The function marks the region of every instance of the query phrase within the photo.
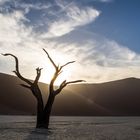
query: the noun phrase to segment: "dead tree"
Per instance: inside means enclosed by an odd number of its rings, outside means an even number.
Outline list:
[[[52,106],[54,102],[56,95],[58,95],[67,85],[72,83],[83,82],[83,80],[69,81],[68,83],[65,79],[56,90],[54,87],[54,83],[59,75],[62,73],[62,69],[66,66],[70,64],[75,62],[76,61],[71,61],[61,66],[57,66],[50,56],[48,52],[44,49],[43,49],[47,55],[47,56],[54,67],[55,68],[55,72],[51,80],[49,85],[48,98],[47,103],[44,104],[43,101],[42,94],[40,89],[38,85],[38,82],[41,75],[41,72],[42,68],[36,68],[36,73],[37,73],[34,81],[31,81],[26,78],[22,76],[19,70],[19,65],[18,58],[14,55],[9,53],[3,54],[1,55],[6,56],[12,56],[15,60],[15,71],[13,71],[17,77],[26,83],[28,85],[22,84],[20,85],[26,88],[29,89],[30,89],[32,93],[36,99],[37,103],[37,117],[36,128],[43,128],[48,129],[50,116],[51,112]]]

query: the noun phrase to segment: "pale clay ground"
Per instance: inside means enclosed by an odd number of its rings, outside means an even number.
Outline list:
[[[35,117],[27,116],[0,116],[0,140],[140,140],[140,117],[51,117],[50,126],[50,127],[49,131],[43,130],[35,129]]]

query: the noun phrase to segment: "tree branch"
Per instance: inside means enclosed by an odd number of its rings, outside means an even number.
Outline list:
[[[66,80],[64,80],[60,85],[58,89],[56,90],[54,94],[56,95],[60,93],[64,87],[65,87],[69,84],[81,82],[85,82],[85,80],[78,80],[66,82]]]
[[[51,80],[49,87],[50,93],[54,92],[54,83],[57,78],[61,72],[60,73],[61,69],[60,71],[60,66],[59,65],[57,66],[50,56],[48,52],[43,48],[44,51],[47,55],[50,61],[54,67],[55,68],[55,72],[52,79]]]
[[[37,84],[41,75],[41,70],[44,68],[38,68],[40,67],[36,68],[36,70],[37,74],[35,79],[34,84]]]
[[[19,64],[18,59],[15,55],[9,53],[3,54],[1,55],[5,56],[10,56],[14,57],[16,66],[15,65],[16,70],[14,71],[13,71],[17,76],[17,77],[27,83],[29,85],[22,84],[20,85],[31,90],[32,92],[32,93],[37,100],[38,104],[39,104],[38,106],[40,107],[41,111],[43,110],[44,106],[42,96],[41,91],[37,83],[38,83],[38,81],[40,77],[42,68],[38,68],[36,69],[37,75],[33,83],[27,79],[22,76],[19,71]]]
[[[49,87],[50,92],[54,92],[54,83],[57,78],[58,77],[60,73],[57,71],[55,71],[55,72],[52,79],[51,80]]]
[[[1,55],[5,56],[11,56],[15,59],[16,67],[15,65],[16,70],[14,71],[13,72],[22,80],[30,85],[32,85],[32,82],[22,76],[19,71],[19,64],[18,59],[15,55],[8,53],[4,54]]]
[[[24,84],[19,84],[22,86],[26,88],[31,89],[31,87]]]
[[[84,80],[74,80],[76,81],[72,81],[66,82],[66,85],[74,83],[83,82],[87,82]]]
[[[57,71],[58,68],[52,59],[47,51],[43,48],[44,51],[47,55],[49,59]]]
[[[75,62],[76,61],[72,61],[68,62],[65,64],[59,67],[61,68],[59,70],[61,71],[63,67],[64,67],[70,64]]]

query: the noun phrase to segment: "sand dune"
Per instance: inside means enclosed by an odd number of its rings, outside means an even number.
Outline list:
[[[57,97],[54,104],[52,112],[52,115],[79,115],[77,116],[86,115],[140,115],[140,80],[135,78],[127,78],[129,79],[125,79],[106,83],[98,84],[79,84],[71,85],[65,88],[65,90],[59,95]],[[0,73],[0,114],[35,114],[36,110],[36,101],[31,92],[20,85],[22,82],[17,77],[4,74]],[[47,95],[48,85],[41,83],[40,82],[40,86],[43,94],[44,100],[45,102],[47,98]]]

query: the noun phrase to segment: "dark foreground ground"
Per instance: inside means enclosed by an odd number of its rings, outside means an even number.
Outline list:
[[[0,116],[0,140],[140,140],[140,117],[51,117],[50,127],[49,131],[43,130],[35,129],[35,117],[29,116]]]

